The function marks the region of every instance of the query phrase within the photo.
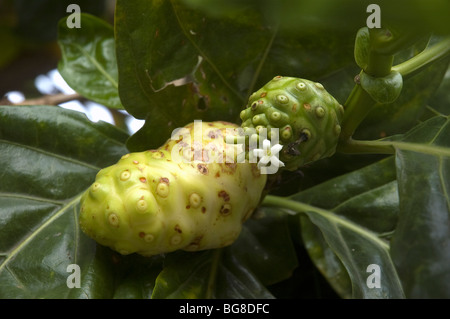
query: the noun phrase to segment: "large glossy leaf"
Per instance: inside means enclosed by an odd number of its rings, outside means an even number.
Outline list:
[[[350,279],[353,297],[370,298],[399,298],[405,296],[411,298],[448,298],[450,289],[448,283],[450,230],[449,213],[450,209],[448,176],[450,151],[449,142],[449,118],[444,116],[437,116],[419,125],[408,133],[375,143],[393,148],[396,152],[394,165],[392,157],[367,167],[331,180],[288,198],[266,197],[266,205],[279,205],[297,212],[304,212],[309,219],[302,219],[302,236],[312,259],[343,298],[349,295],[348,282],[342,277],[344,267]],[[380,288],[372,288],[365,282],[369,265],[377,265],[381,271]]]
[[[195,253],[178,252],[167,256],[164,269],[157,278],[152,298],[225,298],[230,299],[253,298],[273,298],[272,294],[267,290],[266,286],[280,281],[289,278],[297,264],[297,260],[289,234],[286,217],[272,209],[266,209],[262,212],[263,217],[247,221],[238,240],[230,246],[225,248]]]
[[[310,219],[302,218],[302,237],[312,259],[338,293],[343,297],[370,298],[398,298],[403,297],[403,292],[389,253],[389,243],[382,239],[383,235],[393,231],[397,222],[398,206],[397,185],[395,179],[395,169],[392,158],[388,158],[377,163],[345,175],[333,179],[292,196],[290,199],[322,208],[321,210],[305,212]],[[366,268],[371,264],[376,264],[382,269],[383,275],[381,282],[381,288],[369,288],[366,281],[369,275]]]
[[[111,254],[107,255],[96,249],[96,244],[81,233],[78,224],[78,202],[83,191],[92,183],[98,170],[115,162],[126,150],[124,143],[127,137],[125,133],[110,125],[102,122],[92,123],[83,114],[52,106],[24,106],[20,107],[0,106],[0,164],[2,168],[0,174],[0,298],[29,298],[104,297],[110,295],[113,282],[108,275]],[[71,264],[79,264],[81,271],[82,289],[69,289],[66,282],[68,276],[67,267]]]
[[[69,28],[67,25],[67,18],[60,19],[58,26],[58,42],[61,49],[62,57],[58,65],[59,71],[67,83],[76,91],[85,97],[108,107],[115,108],[122,108],[118,90],[118,74],[117,63],[115,55],[115,44],[113,27],[104,21],[94,16],[87,14],[81,14],[80,28]]]
[[[407,296],[411,298],[450,298],[450,157],[450,122],[448,117],[438,116],[423,123],[404,136],[401,143],[396,144],[396,157],[397,175],[400,205],[400,216],[397,228],[392,240],[392,254]]]
[[[180,6],[177,1],[143,1],[139,2],[117,1],[115,22],[119,73],[119,89],[122,100],[127,111],[137,118],[146,119],[147,123],[140,136],[130,142],[130,149],[154,148],[163,143],[175,128],[183,126],[195,119],[210,119],[233,120],[237,119],[240,107],[244,102],[244,94],[236,89],[236,84],[232,81],[231,76],[236,77],[233,73],[250,63],[257,64],[253,57],[243,57],[244,46],[253,46],[258,53],[264,50],[265,41],[249,36],[235,25],[224,22],[216,23]],[[239,41],[234,41],[232,36],[227,43],[218,40],[223,33],[228,35],[240,33]],[[236,58],[226,58],[223,53],[220,61],[214,56],[218,52],[226,52]],[[187,84],[181,86],[173,82],[182,79],[187,80]],[[144,133],[147,139],[141,138]]]

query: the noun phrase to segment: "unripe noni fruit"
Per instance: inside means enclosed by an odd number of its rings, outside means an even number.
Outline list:
[[[305,164],[334,155],[341,129],[340,125],[344,112],[343,106],[329,93],[325,89],[322,84],[305,79],[277,76],[260,89],[251,95],[245,109],[241,112],[242,126],[244,132],[253,129],[260,133],[261,128],[266,128],[268,137],[273,140],[270,134],[272,128],[278,129],[279,143],[284,146],[278,157],[285,165],[286,170],[295,170]]]
[[[224,122],[201,122],[188,124],[158,149],[124,155],[118,163],[100,171],[91,187],[86,191],[81,200],[80,224],[83,231],[99,243],[115,250],[122,254],[136,253],[147,256],[171,252],[179,249],[193,251],[223,247],[232,244],[239,236],[243,222],[249,218],[259,203],[266,181],[266,175],[261,175],[255,163],[236,163],[237,145],[226,144],[224,139],[228,129],[236,129],[237,125]]]

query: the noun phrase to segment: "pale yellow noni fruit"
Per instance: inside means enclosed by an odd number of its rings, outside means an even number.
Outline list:
[[[262,175],[254,163],[236,163],[239,145],[225,144],[225,135],[235,133],[229,131],[239,126],[230,123],[222,122],[197,122],[187,125],[158,149],[124,155],[118,163],[103,169],[98,173],[95,181],[82,197],[79,222],[83,231],[102,245],[108,246],[122,254],[136,253],[147,256],[171,252],[179,249],[193,251],[223,247],[232,244],[240,234],[243,222],[248,219],[259,204],[266,181],[266,175]]]

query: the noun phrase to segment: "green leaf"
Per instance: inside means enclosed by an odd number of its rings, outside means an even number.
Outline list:
[[[62,57],[58,65],[58,69],[65,81],[76,91],[85,97],[108,107],[115,108],[123,108],[119,97],[118,86],[118,74],[117,63],[115,53],[115,44],[113,27],[104,21],[94,16],[87,14],[81,14],[81,28],[68,28],[66,18],[60,19],[58,26],[58,42],[61,49]]]
[[[317,212],[305,212],[313,223],[320,228],[327,242],[340,259],[348,271],[352,284],[352,298],[403,298],[404,296],[401,284],[389,254],[389,245],[372,232],[368,231],[356,224],[350,223],[340,218],[336,218],[325,210],[324,212],[317,214]],[[380,287],[375,287],[369,286],[371,272],[368,268],[372,265],[376,265],[380,274]],[[383,274],[382,280],[381,273]]]
[[[225,248],[194,253],[178,252],[167,255],[164,269],[157,278],[152,298],[225,298],[229,299],[252,298],[273,298],[272,294],[267,290],[266,286],[280,281],[289,278],[297,264],[297,260],[289,234],[286,217],[271,209],[265,209],[259,218],[249,220],[245,223],[241,234],[237,241],[230,246]],[[266,236],[269,230],[272,236]]]
[[[400,212],[398,225],[392,240],[392,256],[405,289],[406,296],[410,298],[450,298],[450,146],[450,122],[448,117],[438,116],[423,123],[405,135],[400,143],[395,143],[398,187],[400,203]]]
[[[55,298],[88,297],[92,298],[110,296],[113,281],[108,275],[109,270],[105,255],[98,251],[95,243],[81,232],[78,225],[78,204],[81,194],[93,181],[98,170],[115,162],[127,151],[124,145],[127,134],[104,122],[92,123],[83,114],[53,106],[0,106],[0,163],[2,167],[0,189],[0,298]],[[69,274],[66,267],[71,264],[80,265],[82,288],[69,289],[66,283]]]
[[[339,177],[335,178],[299,193],[279,202],[276,198],[270,202],[280,204],[285,203],[296,211],[303,211],[315,227],[302,218],[302,237],[312,259],[330,283],[342,297],[367,298],[403,298],[403,293],[401,285],[390,255],[389,244],[383,237],[394,230],[397,220],[398,207],[397,186],[395,180],[395,170],[392,157]],[[378,265],[382,271],[381,288],[369,288],[366,281],[371,274],[367,272],[367,267],[372,264]]]
[[[301,237],[311,259],[324,277],[325,277],[336,292],[341,298],[349,299],[352,295],[352,290],[351,281],[347,271],[341,261],[327,243],[319,228],[311,222],[307,216],[300,216],[301,228]]]
[[[314,79],[322,79],[352,62],[352,56],[347,56],[354,38],[351,33],[343,35],[332,30],[325,34],[317,34],[306,28],[297,33],[280,32],[274,23],[268,23],[261,8],[242,4],[237,12],[224,15],[204,14],[202,10],[185,6],[178,0],[160,2],[152,1],[136,3],[118,0],[115,21],[119,72],[119,91],[126,110],[135,117],[147,120],[146,124],[127,144],[129,148],[136,151],[156,147],[163,143],[175,128],[184,126],[195,119],[218,120],[240,123],[239,114],[251,93],[277,75],[295,76]]]
[[[121,98],[127,111],[134,116],[147,121],[140,136],[144,136],[148,139],[137,138],[129,146],[133,150],[157,147],[166,140],[174,128],[181,127],[196,119],[237,121],[241,106],[244,102],[246,92],[240,92],[236,86],[236,72],[250,64],[256,64],[252,56],[248,57],[242,55],[246,47],[253,46],[258,54],[264,47],[266,41],[253,37],[234,23],[213,21],[183,7],[176,1],[145,1],[137,3],[126,1],[117,1],[115,22],[119,73],[119,89]],[[231,37],[226,42],[217,40],[223,35],[239,34],[239,38]]]
[[[450,73],[447,69],[447,71],[440,85],[435,94],[431,97],[429,101],[429,105],[434,109],[435,109],[445,115],[449,115],[450,113],[450,96],[448,93],[450,90]],[[435,115],[434,113],[433,116]]]

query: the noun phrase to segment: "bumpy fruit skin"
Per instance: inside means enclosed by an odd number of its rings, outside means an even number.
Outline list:
[[[224,122],[203,122],[201,126],[202,142],[202,150],[194,142],[194,123],[187,125],[184,129],[184,134],[169,140],[158,149],[124,155],[116,164],[101,170],[97,175],[95,181],[82,197],[79,221],[82,230],[100,244],[107,246],[124,255],[135,253],[147,256],[171,252],[179,249],[193,251],[223,247],[232,244],[240,233],[243,222],[248,219],[259,203],[266,181],[266,176],[261,174],[254,163],[236,163],[231,148],[237,153],[236,146],[224,143],[224,138],[227,128],[237,128],[237,125]],[[184,161],[175,160],[172,155],[180,156]]]
[[[244,132],[250,128],[259,132],[262,127],[267,129],[268,138],[273,139],[270,134],[271,128],[279,128],[278,139],[283,148],[279,155],[280,160],[284,163],[287,170],[295,170],[305,164],[333,155],[335,152],[341,128],[340,123],[344,113],[344,108],[333,96],[326,91],[322,84],[304,79],[289,77],[276,76],[259,90],[251,95],[246,108],[241,112],[242,126]]]

